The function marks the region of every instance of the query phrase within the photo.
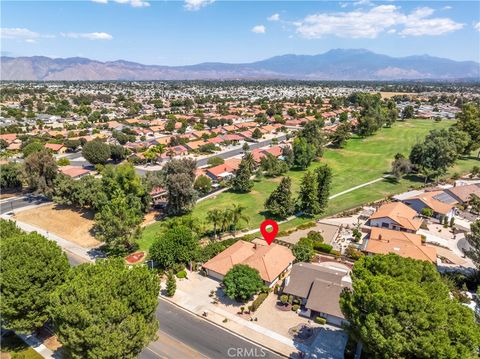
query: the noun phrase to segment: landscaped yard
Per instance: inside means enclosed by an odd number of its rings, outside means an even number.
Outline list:
[[[366,138],[355,137],[349,140],[344,149],[326,149],[322,161],[311,164],[310,169],[314,169],[322,163],[328,163],[333,170],[332,195],[381,177],[388,173],[395,154],[399,152],[407,156],[412,146],[417,142],[421,141],[430,130],[445,128],[451,125],[453,121],[410,120],[406,122],[398,122],[391,128],[384,128],[374,135]],[[251,192],[247,194],[238,194],[230,192],[224,192],[217,196],[201,202],[194,209],[192,215],[202,220],[206,220],[206,215],[209,210],[215,208],[221,209],[230,207],[233,203],[241,205],[247,208],[245,212],[250,219],[248,225],[241,223],[240,227],[256,228],[265,218],[263,213],[265,200],[278,184],[281,178],[269,179],[264,178],[256,182]],[[381,181],[340,196],[330,201],[325,215],[330,215],[359,205],[377,200],[422,184],[422,179],[413,177],[409,179],[403,179],[399,184],[386,180]],[[145,228],[142,238],[139,243],[142,250],[147,250],[154,239],[158,230],[159,222]],[[480,166],[480,161],[473,158],[466,160],[460,160],[449,172],[449,174],[467,172],[476,164]],[[293,192],[297,191],[304,171],[291,171],[287,174],[292,178]],[[291,228],[311,219],[297,218],[280,226],[280,230]]]

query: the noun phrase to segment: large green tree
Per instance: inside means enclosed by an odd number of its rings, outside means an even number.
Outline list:
[[[473,103],[468,103],[462,107],[462,111],[456,114],[457,121],[457,125],[458,129],[463,131],[469,134],[470,140],[467,148],[467,152],[477,150],[480,146],[480,105]],[[478,155],[480,157],[480,151]]]
[[[158,326],[155,314],[160,286],[157,276],[146,268],[141,266],[127,267],[122,259],[99,260],[96,264],[83,264],[73,269],[66,283],[59,287],[51,297],[51,307],[50,311],[56,333],[68,356],[75,359],[90,358],[136,358],[141,351],[155,336]]]
[[[16,227],[15,223],[1,219],[0,224],[1,237],[0,244],[0,310],[2,314],[2,326],[21,332],[27,333],[43,326],[49,317],[47,309],[50,302],[50,294],[64,281],[69,269],[68,261],[61,249],[55,243],[36,233],[27,234]]]
[[[160,233],[158,237],[154,242],[150,248],[150,257],[155,261],[157,265],[163,269],[167,269],[172,268],[175,264],[180,263],[185,265],[196,257],[199,248],[199,244],[196,236],[189,227],[182,225],[177,226],[169,229],[164,232]]]
[[[270,211],[272,215],[279,218],[284,219],[293,213],[294,209],[294,203],[292,198],[291,183],[291,178],[287,176],[283,178],[279,185],[270,195],[265,202],[265,208]]]
[[[228,271],[223,280],[223,283],[225,287],[225,293],[229,298],[244,301],[249,300],[252,296],[260,291],[264,286],[263,282],[258,271],[258,270],[242,264],[236,264]]]
[[[436,268],[429,262],[404,258],[394,254],[386,255],[364,256],[355,263],[352,273],[353,283],[353,290],[346,290],[341,294],[340,305],[343,313],[350,324],[348,328],[354,338],[361,341],[368,356],[374,358],[472,358],[477,357],[480,340],[480,332],[475,320],[474,312],[451,297],[447,286],[441,278]]]
[[[316,176],[310,171],[307,171],[304,175],[301,182],[297,203],[298,205],[298,209],[303,212],[304,215],[308,216],[312,216],[319,213],[320,207],[319,207],[317,190],[318,188]]]
[[[316,169],[315,173],[317,181],[317,197],[319,209],[319,213],[323,213],[327,207],[329,198],[332,178],[332,170],[328,165],[324,164]]]
[[[111,155],[111,150],[109,145],[99,140],[95,140],[88,142],[83,146],[82,151],[82,155],[86,160],[92,164],[105,164]]]
[[[25,160],[23,164],[23,175],[30,191],[35,191],[48,195],[52,194],[54,181],[57,175],[57,165],[55,160],[51,154],[46,150],[32,153]]]
[[[10,162],[9,163],[0,165],[0,189],[13,189],[22,187],[21,167],[18,163]]]
[[[141,225],[143,218],[141,214],[140,201],[133,202],[129,201],[127,197],[121,190],[117,189],[109,200],[95,215],[95,236],[106,243],[110,250],[121,253],[132,248],[135,242],[139,237],[141,233],[140,223]],[[132,207],[132,204],[136,204],[136,207]]]
[[[313,144],[309,144],[305,138],[296,138],[293,143],[294,165],[299,168],[303,170],[307,168],[315,158],[315,147]]]
[[[470,225],[470,232],[466,236],[467,241],[470,246],[469,250],[467,251],[467,255],[472,259],[478,268],[480,268],[480,219],[478,219]]]
[[[251,167],[253,167],[249,164],[248,159],[244,158],[241,162],[237,171],[235,177],[232,181],[232,190],[239,193],[245,193],[250,192],[253,186],[253,182],[251,179],[253,173]]]
[[[313,242],[310,238],[304,237],[299,240],[293,247],[292,251],[295,257],[297,262],[310,262],[312,259],[315,253],[313,246]]]
[[[174,215],[184,214],[192,210],[196,200],[196,192],[193,187],[195,179],[196,163],[194,160],[188,159],[175,160],[175,159],[168,162],[163,169],[168,196],[167,200],[168,204],[167,209],[169,214]]]

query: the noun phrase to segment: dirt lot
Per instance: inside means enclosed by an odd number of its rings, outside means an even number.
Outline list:
[[[94,224],[92,212],[84,211],[75,211],[67,207],[57,206],[52,204],[19,212],[15,215],[17,220],[39,227],[86,248],[96,247],[101,243],[94,238],[90,232]]]
[[[409,95],[407,96],[419,95],[415,93],[411,93],[395,92],[380,92],[382,99],[388,99],[396,95]]]

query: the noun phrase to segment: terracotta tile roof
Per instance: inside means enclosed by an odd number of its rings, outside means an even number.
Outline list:
[[[90,171],[78,166],[72,166],[68,165],[68,166],[59,167],[59,172],[63,173],[63,174],[73,178],[76,178],[90,173]]]
[[[236,264],[245,264],[253,268],[258,270],[262,279],[267,282],[271,282],[277,278],[293,261],[294,257],[290,249],[274,243],[269,246],[265,245],[256,244],[240,240],[204,264],[203,267],[214,272],[224,275]]]
[[[453,205],[444,203],[437,200],[434,197],[438,195],[443,193],[443,191],[432,191],[430,192],[426,192],[416,196],[406,199],[407,202],[410,199],[417,199],[424,203],[427,207],[431,208],[434,212],[439,213],[445,215],[453,208]]]
[[[262,152],[267,153],[269,153],[277,157],[281,156],[282,152],[282,147],[278,146],[274,146],[272,147],[267,149]]]
[[[411,208],[404,204],[400,202],[392,202],[383,205],[369,218],[371,219],[388,218],[394,221],[401,226],[408,229],[416,231],[419,229],[422,221],[414,218],[417,216],[417,212]]]
[[[372,227],[370,237],[367,241],[365,251],[370,253],[381,254],[395,253],[403,257],[429,261],[435,263],[436,261],[436,248],[432,246],[423,245],[421,241],[421,235],[416,234],[376,227]]]
[[[6,141],[9,144],[15,140],[16,140],[17,136],[16,134],[1,134],[0,137],[0,139],[2,139]]]
[[[454,198],[459,199],[463,202],[468,202],[470,199],[470,195],[474,195],[480,198],[480,184],[474,184],[470,185],[460,186],[449,188],[444,191],[454,196]]]
[[[44,147],[53,151],[56,152],[63,148],[65,146],[62,144],[54,144],[48,143],[44,145]]]

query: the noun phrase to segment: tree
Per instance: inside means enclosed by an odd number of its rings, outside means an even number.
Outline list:
[[[206,194],[210,192],[212,186],[212,182],[210,178],[204,175],[200,175],[195,181],[194,185],[194,189],[198,191],[203,194]]]
[[[31,154],[37,152],[43,151],[44,150],[44,146],[39,142],[35,141],[26,145],[22,150],[23,157],[26,158]]]
[[[313,242],[310,238],[304,237],[299,240],[293,247],[292,251],[295,257],[297,262],[310,262],[312,259],[315,253],[313,246]]]
[[[414,109],[412,105],[407,105],[402,111],[402,118],[403,120],[410,119],[414,117]]]
[[[174,273],[171,271],[169,271],[167,277],[167,281],[166,286],[167,296],[172,297],[173,297],[176,291],[176,281]]]
[[[123,146],[119,145],[110,145],[110,155],[111,159],[115,162],[120,162],[124,160],[127,156],[127,151]]]
[[[308,143],[306,139],[302,138],[296,138],[293,143],[294,165],[303,170],[307,168],[315,158],[315,146]]]
[[[5,189],[14,189],[22,187],[21,174],[21,168],[19,164],[12,162],[8,162],[10,163],[0,165],[0,189],[4,190]]]
[[[268,153],[263,157],[261,159],[260,166],[261,170],[265,171],[265,175],[268,177],[276,177],[282,175],[288,171],[288,165],[284,161],[279,159],[270,153]]]
[[[59,246],[55,243],[36,233],[27,234],[16,227],[15,223],[1,219],[0,224],[1,239],[0,244],[0,275],[0,310],[2,314],[2,326],[19,332],[28,333],[43,326],[49,317],[47,309],[50,302],[50,295],[64,280],[69,269],[68,260]]]
[[[207,220],[211,223],[213,224],[214,236],[215,238],[217,234],[217,229],[220,224],[221,224],[222,218],[222,211],[218,209],[214,208],[216,209],[209,210],[207,213]]]
[[[282,149],[282,156],[284,161],[288,166],[288,168],[291,168],[293,166],[294,162],[294,155],[293,150],[289,147],[291,146],[284,146]]]
[[[242,151],[245,152],[249,151],[250,147],[249,147],[248,143],[245,142],[242,146]]]
[[[134,266],[130,268],[125,265],[123,259],[98,260],[96,264],[83,264],[73,269],[68,281],[57,289],[51,299],[51,315],[56,333],[68,357],[77,359],[84,358],[136,358],[142,350],[155,336],[158,326],[155,314],[160,286],[156,275],[143,266]]]
[[[480,105],[473,103],[469,103],[462,106],[462,111],[456,114],[457,121],[457,125],[458,129],[465,132],[469,134],[470,140],[466,150],[467,153],[475,150],[480,148]]]
[[[225,294],[230,298],[245,301],[249,300],[252,296],[260,291],[264,286],[263,282],[258,271],[258,270],[242,264],[236,264],[228,271],[223,280]]]
[[[196,193],[193,187],[195,178],[196,162],[191,159],[183,159],[177,160],[175,159],[170,161],[164,166],[165,180],[168,193],[167,202],[168,200],[167,210],[169,214],[174,215],[184,214],[190,211],[194,206],[196,199]]]
[[[343,314],[350,323],[348,329],[352,336],[363,343],[367,357],[380,358],[476,358],[480,340],[480,334],[473,311],[459,303],[456,299],[450,297],[449,290],[435,267],[429,262],[404,258],[394,254],[388,255],[364,256],[355,262],[352,273],[353,283],[353,290],[345,289],[341,295],[340,306]]]
[[[94,140],[89,142],[88,142],[83,146],[82,151],[82,156],[89,162],[94,165],[99,164],[105,164],[111,155],[111,149],[109,145],[99,140]]]
[[[129,201],[126,195],[118,188],[108,202],[101,208],[99,212],[95,214],[95,236],[106,243],[110,250],[117,251],[121,253],[129,250],[140,236],[141,230],[140,224],[142,223],[143,217],[141,214],[140,201]],[[133,208],[132,204],[137,204]]]
[[[298,138],[305,140],[308,145],[313,147],[313,158],[322,156],[323,150],[323,146],[325,142],[324,136],[321,129],[322,129],[323,124],[322,120],[316,120],[307,123],[298,133]]]
[[[470,232],[466,236],[467,241],[470,246],[470,248],[466,253],[473,261],[476,264],[477,268],[480,268],[480,219],[478,219],[470,225]]]
[[[252,175],[251,166],[246,158],[243,158],[236,173],[235,177],[232,181],[232,191],[240,193],[246,193],[250,192],[250,191],[253,186],[253,182],[251,179]]]
[[[249,222],[249,217],[244,214],[246,207],[236,204],[232,204],[232,207],[230,211],[231,215],[231,222],[233,229],[233,234],[235,237],[238,223],[241,221],[243,221],[247,223]]]
[[[252,138],[254,139],[258,139],[262,138],[262,133],[258,127],[252,132]]]
[[[225,163],[224,159],[223,159],[219,157],[213,156],[214,157],[210,157],[207,161],[207,164],[211,167],[217,166]]]
[[[292,214],[294,209],[294,205],[292,197],[291,184],[291,178],[287,176],[288,177],[284,177],[278,186],[270,195],[265,202],[265,208],[270,211],[272,215],[282,219],[286,219],[290,215]]]
[[[419,143],[413,146],[409,158],[411,163],[416,166],[425,176],[426,181],[431,177],[435,178],[446,172],[448,168],[454,164],[458,156],[457,147],[454,141],[450,138],[450,134],[445,130],[432,130],[426,138],[423,143]]]
[[[163,269],[167,269],[172,268],[175,264],[180,263],[185,265],[196,257],[195,256],[199,249],[198,241],[191,229],[184,225],[179,225],[169,229],[159,235],[150,248],[150,257]]]
[[[57,174],[57,165],[51,153],[46,150],[41,150],[43,151],[31,153],[25,160],[23,166],[23,175],[26,181],[29,190],[39,192],[48,195],[52,194],[54,180]]]
[[[298,199],[298,204],[299,210],[303,212],[304,215],[309,216],[313,216],[319,212],[319,206],[317,192],[317,181],[316,176],[313,175],[311,171],[307,171],[303,177],[300,188]]]
[[[347,122],[345,122],[340,124],[334,133],[330,135],[330,140],[335,148],[342,148],[343,146],[346,142],[351,136],[350,131],[351,133],[351,125]]]
[[[326,164],[316,168],[315,172],[317,183],[317,193],[318,207],[319,213],[323,213],[327,207],[329,198],[332,178],[332,172],[330,167]]]
[[[398,153],[397,153],[395,157],[395,159],[392,163],[392,168],[391,172],[395,177],[397,181],[398,182],[401,178],[404,175],[410,173],[412,169],[412,165],[409,159],[406,159],[402,154]]]

